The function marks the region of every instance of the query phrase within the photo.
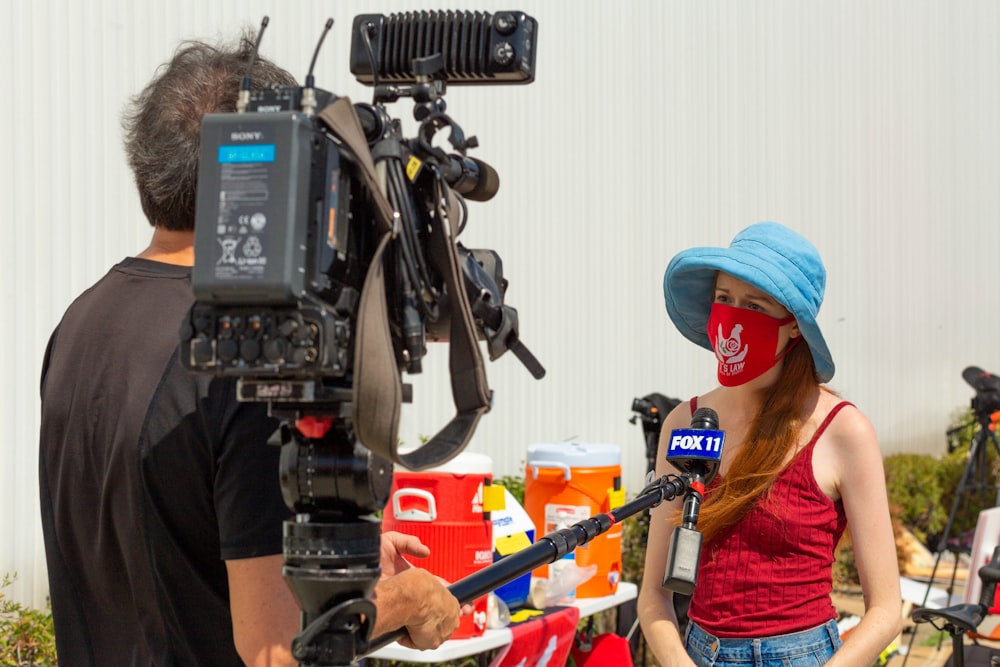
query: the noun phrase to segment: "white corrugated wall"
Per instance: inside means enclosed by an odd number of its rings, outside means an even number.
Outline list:
[[[641,429],[629,423],[631,399],[654,391],[686,399],[713,384],[713,359],[676,334],[662,308],[661,274],[672,253],[689,246],[726,244],[739,228],[756,220],[778,220],[803,232],[822,250],[831,277],[820,321],[839,367],[832,385],[872,417],[885,452],[941,452],[950,416],[973,397],[960,372],[969,364],[1000,372],[997,253],[1000,248],[1000,5],[991,0],[804,1],[485,1],[477,3],[324,0],[137,3],[126,0],[10,2],[0,56],[8,72],[0,118],[0,220],[6,241],[0,279],[6,314],[0,333],[0,419],[8,442],[0,454],[0,572],[20,572],[13,597],[41,606],[47,591],[37,500],[38,372],[47,337],[68,303],[119,259],[142,250],[149,238],[120,148],[120,110],[182,38],[227,36],[271,16],[261,51],[302,78],[325,18],[337,19],[315,72],[320,86],[365,102],[370,92],[353,81],[348,69],[349,26],[355,13],[425,9],[523,9],[539,20],[537,81],[528,87],[450,88],[448,112],[482,145],[472,154],[494,165],[502,176],[500,194],[488,204],[472,204],[465,244],[497,249],[510,282],[508,303],[519,309],[522,339],[549,370],[544,381],[534,381],[510,354],[488,367],[496,401],[469,448],[492,456],[497,474],[519,473],[528,443],[573,440],[620,445],[627,486],[637,491],[645,464]],[[452,414],[444,347],[439,348],[414,383],[415,404],[406,410],[401,438],[410,445],[435,432]],[[392,111],[409,122],[411,105],[400,101]]]

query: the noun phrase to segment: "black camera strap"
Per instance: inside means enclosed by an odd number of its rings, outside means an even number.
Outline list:
[[[347,97],[340,97],[321,111],[317,116],[327,127],[356,157],[360,174],[371,193],[380,230],[379,244],[369,266],[360,297],[355,341],[353,399],[353,426],[358,440],[374,453],[415,470],[425,469],[445,462],[460,453],[468,443],[482,414],[489,410],[491,398],[470,305],[462,283],[451,223],[457,220],[458,205],[454,194],[439,180],[438,202],[432,224],[431,252],[446,281],[452,307],[449,362],[456,415],[433,438],[414,451],[404,454],[398,452],[398,430],[403,394],[401,375],[396,360],[390,331],[383,262],[384,253],[394,236],[392,207],[379,186],[371,153],[354,106]]]

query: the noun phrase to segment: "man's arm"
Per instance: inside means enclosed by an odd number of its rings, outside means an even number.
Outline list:
[[[409,566],[402,554],[420,557],[430,552],[417,538],[388,532],[382,538],[382,566],[384,577],[375,587],[376,621],[372,633],[373,638],[404,627],[406,634],[398,642],[414,649],[432,649],[448,639],[458,626],[460,614],[459,602],[447,589],[441,579],[420,568]],[[240,656],[249,667],[294,667],[298,665],[290,651],[291,640],[301,631],[300,609],[281,573],[284,562],[281,554],[270,556],[227,561],[234,643]]]
[[[300,609],[282,575],[283,555],[275,555],[226,561],[230,595],[230,605],[233,622],[233,639],[238,653],[248,667],[297,667],[298,663],[291,655],[291,641],[300,631]]]

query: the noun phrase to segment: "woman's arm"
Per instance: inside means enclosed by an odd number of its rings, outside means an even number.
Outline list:
[[[899,634],[902,626],[902,604],[895,544],[889,509],[882,456],[873,427],[867,418],[856,409],[848,407],[832,422],[828,431],[816,445],[820,463],[830,463],[827,469],[843,501],[865,604],[865,613],[861,621],[846,638],[843,646],[830,661],[829,665],[858,665],[875,663],[883,649]],[[818,472],[817,479],[824,485],[820,478],[824,473]],[[814,466],[815,470],[823,470],[822,466]]]
[[[672,592],[662,587],[661,583],[666,567],[671,537],[677,522],[675,517],[683,502],[682,497],[669,502],[665,502],[650,511],[650,523],[646,551],[643,580],[637,603],[638,614],[645,639],[659,662],[666,667],[694,664],[685,652],[683,640],[679,633]],[[671,432],[674,428],[685,428],[690,422],[690,408],[688,403],[682,403],[669,414],[663,423],[657,454],[656,473],[657,477],[678,472],[664,459]]]

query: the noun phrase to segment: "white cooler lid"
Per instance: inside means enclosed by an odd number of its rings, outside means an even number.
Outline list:
[[[620,465],[620,446],[613,444],[571,442],[528,444],[526,465],[532,465],[536,462],[552,462],[564,464],[572,468],[591,467],[602,467]]]

